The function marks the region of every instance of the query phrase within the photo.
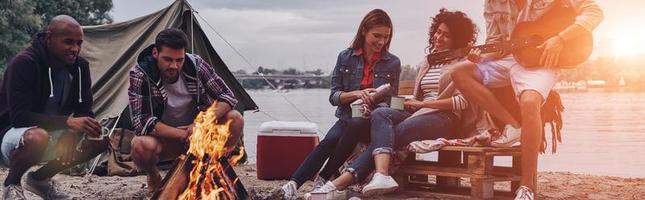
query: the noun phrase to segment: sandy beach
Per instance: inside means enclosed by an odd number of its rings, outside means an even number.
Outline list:
[[[641,133],[645,125],[637,119],[643,114],[644,97],[642,93],[564,93],[563,100],[567,109],[565,113],[565,142],[559,146],[557,154],[544,154],[540,156],[539,175],[538,181],[539,185],[538,199],[642,199],[645,195],[645,174],[642,170],[645,162],[641,155],[645,138]],[[146,176],[128,177],[106,177],[92,176],[90,181],[86,181],[81,177],[58,175],[53,177],[61,182],[62,188],[76,199],[145,199]],[[323,134],[333,123],[333,109],[321,109],[319,105],[328,105],[325,98],[328,94],[328,90],[299,90],[284,94],[303,110],[313,121],[319,125]],[[270,181],[257,180],[255,163],[236,167],[236,171],[249,192],[259,199],[269,199],[273,191],[286,182],[282,180]],[[266,111],[283,120],[301,121],[297,112],[280,102],[281,98],[272,91],[255,91],[250,92]],[[245,141],[251,163],[256,162],[257,129],[261,123],[272,120],[261,113],[246,112]],[[381,197],[375,199],[469,199],[465,197],[441,196],[409,191],[405,191]],[[608,107],[609,105],[594,106],[599,102],[613,102],[611,109],[593,110],[594,115],[589,115],[589,108]],[[311,183],[307,183],[299,191],[301,196],[311,190]],[[508,183],[495,184],[497,189],[508,189]],[[0,170],[0,178],[4,179],[8,170],[4,168]],[[26,192],[29,199],[40,199],[33,194]],[[612,137],[599,137],[610,134]],[[355,196],[359,193],[350,193]]]
[[[604,176],[596,176],[559,172],[540,172],[538,180],[540,190],[537,199],[641,199],[645,194],[645,178],[624,178]],[[106,177],[92,176],[88,182],[82,177],[71,176],[59,174],[53,178],[59,181],[61,189],[67,192],[75,199],[145,199],[146,181],[146,176],[126,177]],[[256,179],[255,165],[242,165],[234,168],[253,199],[276,199],[271,196],[286,180],[265,181]],[[356,196],[362,199],[469,199],[464,197],[430,194],[424,192],[410,191],[399,191],[395,193],[375,198],[362,198],[359,193],[350,192],[349,197]],[[306,192],[311,190],[311,182],[307,182],[299,191],[301,197]],[[41,199],[35,195],[26,191],[27,199]],[[499,189],[508,188],[508,184],[496,184],[495,187]],[[8,169],[0,169],[0,177],[5,177]]]

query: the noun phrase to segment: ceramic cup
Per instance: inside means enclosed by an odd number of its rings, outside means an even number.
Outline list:
[[[362,109],[362,104],[353,104],[355,105],[351,105],[351,114],[352,112],[351,116],[354,117],[361,117],[363,116]]]
[[[404,110],[404,106],[405,98],[403,97],[397,96],[393,96],[392,98],[391,96],[390,108],[396,109],[399,110]]]

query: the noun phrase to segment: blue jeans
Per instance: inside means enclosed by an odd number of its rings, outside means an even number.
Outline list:
[[[327,133],[324,138],[305,159],[292,176],[291,180],[295,181],[299,187],[314,176],[320,169],[325,161],[328,160],[323,170],[318,175],[328,181],[331,177],[338,174],[338,169],[350,155],[361,138],[365,138],[369,133],[369,120],[358,118],[351,118],[349,119],[341,119],[336,122]]]
[[[456,132],[458,121],[457,116],[450,111],[439,111],[425,114],[408,119],[407,118],[412,115],[408,112],[389,108],[379,108],[372,112],[371,119],[371,142],[369,146],[352,164],[347,170],[354,175],[355,181],[363,181],[375,168],[373,156],[382,153],[388,153],[393,154],[393,150],[404,146],[414,141],[441,138],[448,138]]]

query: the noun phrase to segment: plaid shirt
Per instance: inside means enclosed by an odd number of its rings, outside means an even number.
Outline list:
[[[137,135],[146,135],[153,131],[156,124],[163,114],[167,99],[166,92],[160,78],[159,72],[153,57],[151,56],[140,56],[139,60],[130,71],[130,85],[128,91],[132,122]],[[210,106],[215,100],[227,103],[234,108],[238,101],[235,98],[233,93],[219,76],[215,72],[212,67],[199,56],[191,54],[187,54],[187,59],[180,74],[185,77],[187,90],[195,99],[199,110],[204,110]]]

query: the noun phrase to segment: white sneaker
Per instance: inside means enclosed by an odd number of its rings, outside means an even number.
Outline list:
[[[283,197],[287,200],[295,200],[298,198],[297,189],[297,185],[295,181],[290,181],[281,187],[284,194]]]
[[[347,199],[346,191],[341,191],[337,190],[335,186],[332,182],[328,181],[326,184],[319,188],[314,190],[311,192],[305,194],[304,197],[305,200],[321,199],[330,200],[343,200]]]
[[[495,140],[491,142],[491,146],[496,147],[511,147],[519,145],[519,143],[521,136],[521,128],[514,128],[514,127],[510,125],[505,125],[504,130],[500,136]]]
[[[394,179],[390,176],[386,176],[378,172],[376,172],[373,176],[372,180],[365,186],[363,187],[362,191],[363,195],[368,196],[380,195],[388,193],[395,191],[398,187],[398,185]]]
[[[313,182],[313,190],[317,190],[316,189],[320,188],[325,185],[327,181],[323,178],[319,176],[316,176],[316,177]]]
[[[524,186],[520,186],[517,190],[516,193],[515,200],[534,200],[534,194],[528,187]]]

